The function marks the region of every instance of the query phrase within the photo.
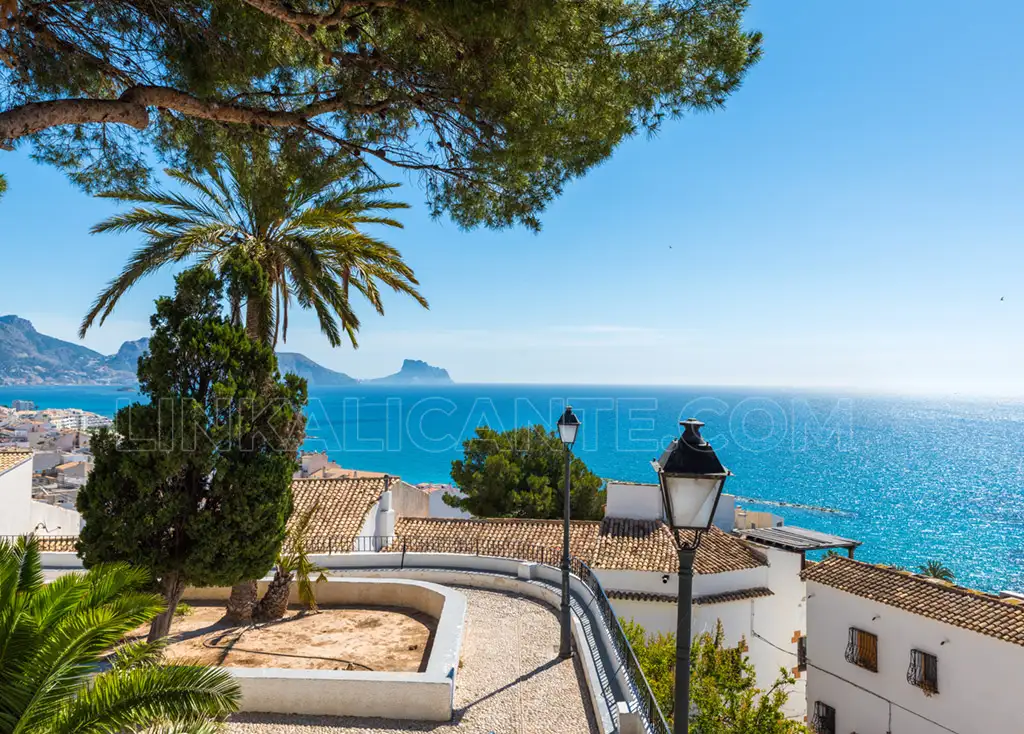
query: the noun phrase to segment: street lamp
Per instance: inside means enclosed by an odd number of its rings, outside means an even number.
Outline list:
[[[683,428],[682,436],[672,442],[660,458],[653,465],[658,474],[667,523],[672,529],[679,556],[679,584],[677,606],[677,616],[674,733],[684,734],[688,733],[693,562],[702,534],[710,529],[728,472],[723,466],[709,443],[700,434],[700,428],[705,424],[695,419],[688,419],[679,423]],[[681,531],[692,533],[692,540],[684,540]]]
[[[573,412],[571,406],[567,406],[564,412],[557,422],[559,436],[565,448],[565,474],[563,506],[564,510],[562,562],[561,568],[562,576],[562,589],[560,611],[560,646],[559,655],[563,660],[572,657],[570,625],[569,584],[569,539],[570,517],[570,492],[572,448],[577,436],[581,422]]]

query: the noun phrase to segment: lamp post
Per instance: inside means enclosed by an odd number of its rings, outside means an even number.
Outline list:
[[[572,450],[581,422],[573,412],[571,406],[567,406],[564,412],[557,422],[559,436],[565,448],[565,473],[563,506],[564,512],[561,572],[562,581],[560,613],[560,644],[559,655],[563,660],[572,657],[570,625],[569,580],[570,487]]]
[[[680,422],[683,429],[682,435],[672,442],[660,458],[652,464],[658,473],[666,519],[673,532],[679,558],[679,583],[677,607],[676,657],[674,703],[674,734],[688,734],[690,706],[689,696],[693,563],[703,533],[710,529],[728,472],[722,465],[711,446],[699,433],[703,423],[693,418]],[[684,538],[683,532],[692,535],[692,539]]]

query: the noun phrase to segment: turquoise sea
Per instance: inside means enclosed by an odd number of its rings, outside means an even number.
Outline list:
[[[704,432],[732,473],[725,491],[753,499],[829,508],[836,512],[750,505],[782,515],[786,522],[863,540],[858,558],[912,567],[934,558],[951,566],[962,583],[986,590],[1024,589],[1024,402],[852,395],[750,389],[571,386],[461,385],[440,388],[367,386],[311,389],[308,449],[322,449],[343,466],[391,472],[411,482],[447,482],[451,461],[461,455],[461,442],[481,423],[500,429],[539,421],[551,425],[568,399],[584,422],[576,451],[601,477],[653,482],[650,462],[677,430],[677,421],[692,415],[706,422]],[[0,405],[15,399],[32,399],[41,407],[76,407],[107,415],[136,395],[109,387],[0,387]]]

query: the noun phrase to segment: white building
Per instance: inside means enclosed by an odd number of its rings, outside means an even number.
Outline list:
[[[31,451],[0,451],[0,536],[11,536],[32,533],[39,535],[77,535],[81,526],[81,517],[77,511],[32,499],[32,476],[33,456]]]
[[[1024,731],[1020,697],[1024,689],[1024,604],[1014,599],[1004,599],[887,567],[871,565],[840,557],[830,557],[802,572],[807,585],[807,706],[809,723],[818,734],[880,733],[901,734],[1008,734]]]
[[[470,512],[445,504],[444,497],[450,494],[460,498],[462,495],[458,488],[451,484],[422,483],[415,486],[429,494],[429,516],[436,518],[445,518],[468,519],[472,517]]]
[[[62,431],[72,429],[80,431],[96,428],[112,426],[112,421],[106,417],[76,409],[68,409],[48,412],[47,417],[49,423],[54,429]]]

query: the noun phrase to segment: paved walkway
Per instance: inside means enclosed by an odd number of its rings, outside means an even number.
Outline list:
[[[596,734],[597,728],[577,659],[562,662],[557,655],[559,632],[557,613],[549,607],[533,600],[499,592],[462,588],[468,599],[467,624],[455,694],[455,714],[452,722],[437,723],[403,722],[387,720],[257,714],[237,715],[228,725],[228,731],[234,734],[387,734],[391,732],[470,732],[477,734]]]

